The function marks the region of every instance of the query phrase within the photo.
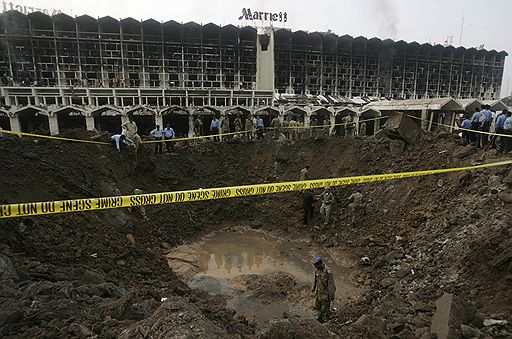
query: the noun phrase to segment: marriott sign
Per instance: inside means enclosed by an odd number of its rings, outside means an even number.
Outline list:
[[[287,13],[285,12],[274,13],[270,12],[255,11],[251,11],[251,9],[247,8],[243,8],[242,11],[242,15],[237,19],[242,20],[256,20],[276,22],[287,22]]]

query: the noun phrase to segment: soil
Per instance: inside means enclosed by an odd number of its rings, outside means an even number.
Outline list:
[[[366,205],[365,213],[352,222],[347,200],[356,188],[352,186],[336,188],[337,201],[332,210],[332,222],[325,227],[317,213],[310,225],[302,226],[302,202],[299,193],[295,193],[146,207],[149,221],[144,221],[138,209],[122,209],[0,220],[0,336],[8,338],[58,338],[227,337],[344,337],[428,337],[437,299],[446,292],[457,295],[477,308],[477,319],[493,318],[512,322],[512,213],[510,207],[511,166],[492,168],[360,185]],[[119,156],[113,147],[8,136],[0,141],[0,170],[1,204],[130,194],[134,188],[154,192],[258,183],[298,180],[300,170],[307,162],[312,165],[311,178],[338,177],[464,166],[503,159],[491,151],[471,150],[458,139],[446,133],[426,134],[422,141],[396,152],[393,141],[383,136],[348,139],[299,140],[293,143],[265,141],[179,144],[175,154],[153,156],[153,147],[143,146],[136,173],[128,177]],[[342,265],[352,267],[350,279],[354,285],[366,293],[347,300],[327,323],[320,324],[314,318],[286,315],[270,322],[247,319],[228,308],[226,297],[190,288],[167,264],[166,255],[176,247],[233,225],[247,227],[289,239],[305,239],[310,244],[345,253]],[[253,300],[288,302],[299,300],[307,306],[308,290],[284,272],[239,279],[239,285],[252,291]],[[509,325],[484,326],[481,320],[466,324],[479,336],[506,337],[511,334]],[[91,136],[89,132],[73,131],[62,136],[85,138]],[[371,266],[359,266],[359,259],[364,256],[370,257]],[[134,234],[135,242],[127,241],[127,233]]]

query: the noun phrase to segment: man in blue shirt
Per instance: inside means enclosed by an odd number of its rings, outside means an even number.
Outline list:
[[[256,120],[257,136],[258,139],[261,140],[263,139],[264,133],[263,135],[264,127],[264,121],[261,116],[258,116]]]
[[[491,110],[489,105],[484,105],[480,115],[481,131],[484,132],[489,132],[493,117],[493,114]],[[487,144],[489,139],[489,135],[487,134],[481,134],[481,145],[480,145],[483,149]]]
[[[504,134],[511,136],[509,137],[504,137],[503,141],[504,147],[504,153],[506,153],[510,152],[512,144],[512,116],[511,112],[507,112],[506,115],[506,119],[504,123]]]
[[[475,107],[475,111],[470,120],[471,122],[471,129],[474,131],[480,131],[481,129],[481,118],[482,114],[479,107]],[[480,133],[476,132],[472,132],[471,141],[476,143],[476,146],[479,147],[480,141]]]
[[[163,131],[161,130],[159,125],[156,125],[156,128],[150,132],[150,134],[155,140],[156,141],[160,141],[155,143],[155,149],[154,154],[156,155],[157,153],[161,154],[162,152],[163,146],[163,142],[162,144],[161,140],[163,140]]]
[[[134,145],[134,142],[130,139],[125,136],[126,135],[119,134],[115,134],[111,136],[111,140],[114,145],[115,145],[118,152],[121,152],[121,149],[126,145]]]
[[[170,124],[167,124],[165,129],[163,131],[163,136],[165,141],[166,139],[166,151],[169,153],[174,152],[175,150],[173,141],[167,141],[175,138],[175,133],[173,129],[173,128],[170,127]]]
[[[220,139],[219,135],[220,121],[217,117],[214,117],[211,122],[210,129],[211,134],[213,135],[213,140],[215,141],[219,141]]]
[[[461,125],[461,129],[462,128],[467,130],[462,130],[462,136],[466,142],[467,141],[469,144],[471,141],[471,132],[469,131],[471,128],[471,120],[468,118],[466,116]]]
[[[503,112],[497,116],[495,124],[495,132],[498,134],[504,134],[504,124],[507,117],[506,115],[508,112],[507,110],[503,110]],[[496,136],[498,135],[493,135],[492,140],[492,144],[493,148],[497,148],[499,152],[503,151],[503,147],[504,137]],[[499,137],[500,145],[496,145],[496,141]]]

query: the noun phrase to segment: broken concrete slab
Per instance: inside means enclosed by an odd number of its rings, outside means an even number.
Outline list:
[[[420,140],[423,133],[419,125],[417,124],[410,118],[404,113],[400,112],[395,112],[390,114],[387,121],[387,125],[385,131],[387,135],[391,137],[400,138],[409,144],[417,142]]]
[[[475,308],[471,306],[462,299],[449,293],[444,293],[436,302],[436,309],[431,324],[431,333],[436,334],[438,339],[444,339],[459,338],[462,336],[460,326],[468,323],[474,318],[475,312]]]

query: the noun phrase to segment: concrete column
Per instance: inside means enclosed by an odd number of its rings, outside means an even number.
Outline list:
[[[21,128],[20,125],[17,114],[16,116],[12,117],[9,117],[10,124],[11,130],[12,131],[17,132],[21,132]]]
[[[163,116],[160,114],[156,114],[155,117],[155,124],[160,126],[162,130],[165,126],[163,126]]]
[[[193,116],[190,111],[188,116],[189,120],[189,126],[188,137],[193,137],[194,135],[194,116]],[[203,128],[205,128],[204,125]]]
[[[57,115],[51,115],[48,117],[50,133],[52,135],[58,134],[59,132],[58,122]]]
[[[94,121],[94,117],[92,116],[85,116],[86,124],[86,129],[90,131],[94,130],[95,126]]]
[[[423,109],[421,112],[421,125],[420,125],[422,129],[426,130],[428,125],[428,111],[427,109]]]
[[[129,121],[129,119],[127,115],[121,115],[121,124],[122,124]]]

